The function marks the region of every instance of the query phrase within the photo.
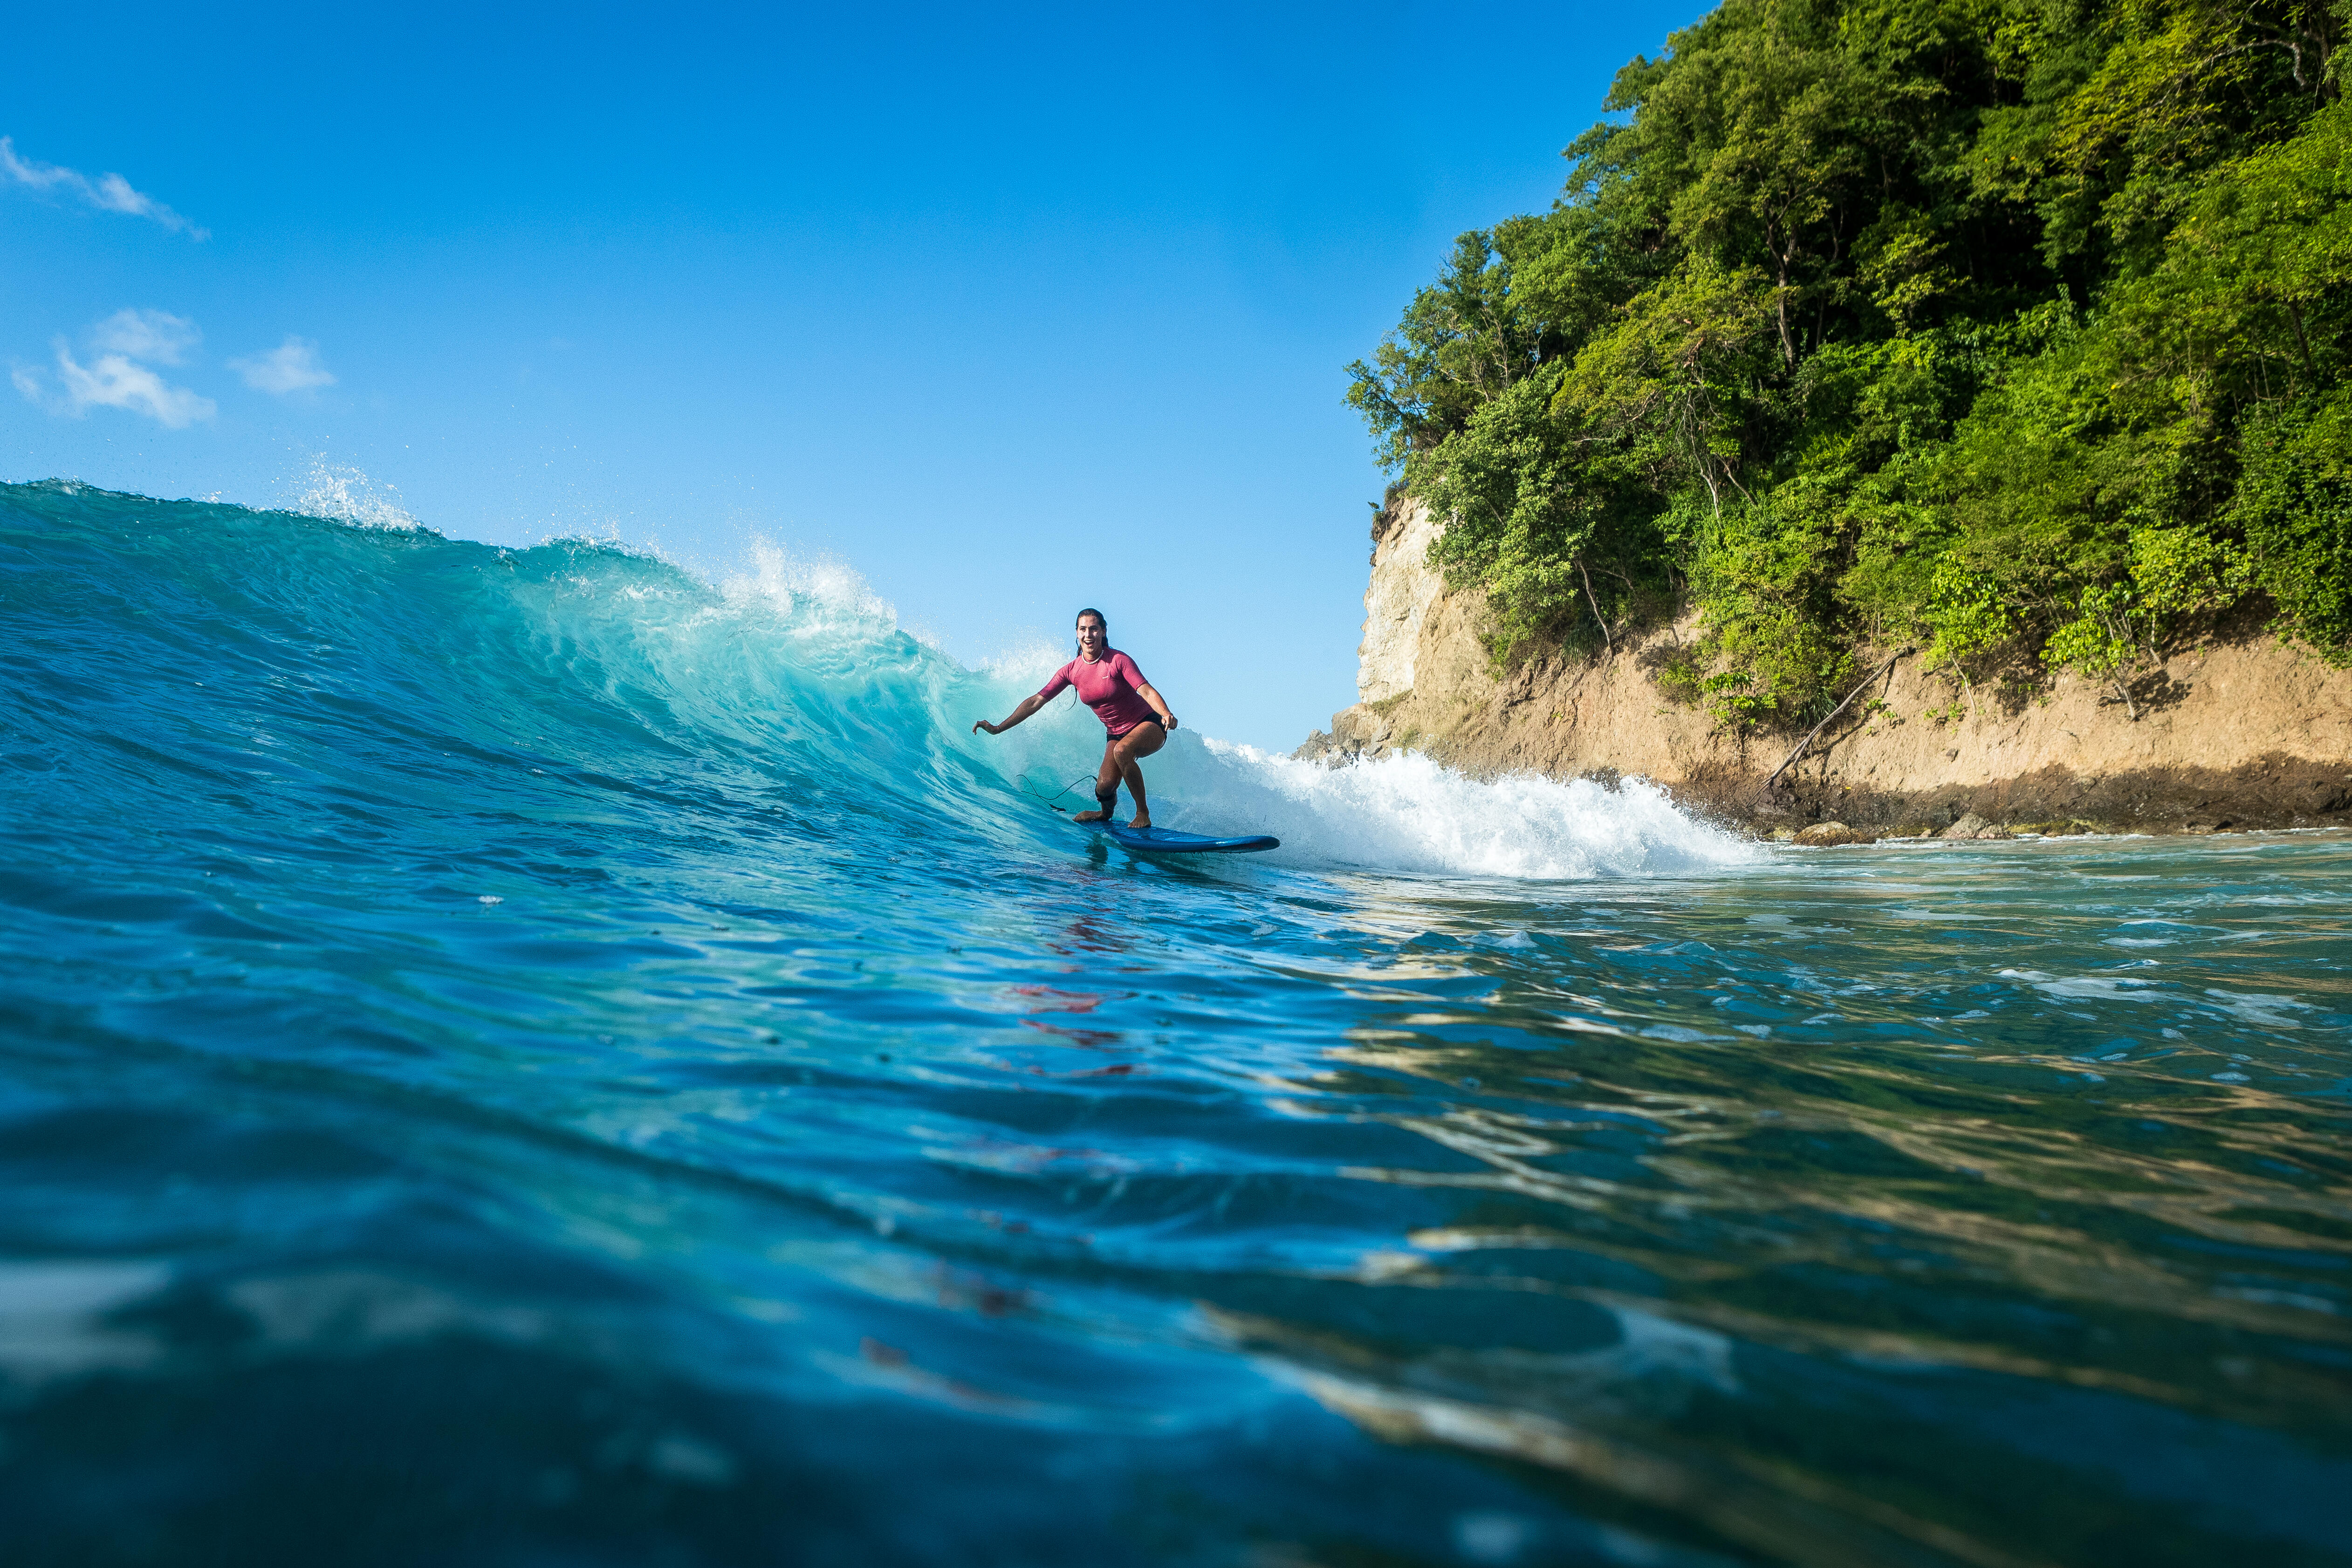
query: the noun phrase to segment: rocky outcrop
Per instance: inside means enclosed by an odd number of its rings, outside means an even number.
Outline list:
[[[1423,563],[1438,530],[1425,506],[1417,499],[1391,497],[1390,504],[1374,517],[1370,581],[1365,596],[1366,616],[1364,633],[1359,648],[1358,696],[1361,704],[1378,703],[1412,691],[1415,685],[1421,630],[1430,606],[1442,591],[1442,578]]]
[[[1497,673],[1477,634],[1481,606],[1476,593],[1448,593],[1424,558],[1435,528],[1420,503],[1407,500],[1380,514],[1356,703],[1298,753],[1337,760],[1412,749],[1476,772],[1531,770],[1557,777],[1650,777],[1707,813],[1767,833],[1834,822],[1855,841],[1895,833],[1982,837],[2093,831],[2210,831],[2233,828],[2352,825],[2352,675],[2252,628],[2179,653],[2134,678],[2129,706],[2112,688],[2065,676],[2037,691],[1967,692],[1902,655],[1769,784],[1798,737],[1736,734],[1666,696],[1657,671],[1697,629],[1691,617],[1619,640],[1607,655],[1545,657]]]

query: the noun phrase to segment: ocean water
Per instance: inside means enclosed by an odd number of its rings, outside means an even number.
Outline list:
[[[1644,789],[1465,779],[1413,758],[1328,772],[1181,733],[1149,771],[1163,824],[1279,833],[1281,852],[1200,864],[1130,858],[1040,802],[1094,762],[1099,729],[1064,708],[992,742],[966,731],[1035,684],[1034,668],[969,669],[909,637],[857,582],[774,557],[723,585],[586,542],[502,551],[428,532],[43,485],[0,491],[0,1557],[32,1564],[1914,1564],[2352,1563],[2352,841],[2326,834],[1789,851],[1738,841]]]

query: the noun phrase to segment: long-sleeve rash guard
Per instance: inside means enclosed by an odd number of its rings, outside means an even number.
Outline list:
[[[1075,686],[1081,700],[1093,710],[1113,739],[1122,736],[1140,722],[1159,722],[1157,716],[1139,689],[1149,683],[1128,654],[1116,650],[1107,650],[1102,658],[1091,663],[1076,657],[1057,671],[1037,695],[1041,701],[1049,700],[1066,687]]]

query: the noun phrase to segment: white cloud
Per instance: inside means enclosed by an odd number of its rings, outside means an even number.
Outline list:
[[[44,164],[20,157],[14,149],[12,138],[0,136],[0,176],[37,190],[64,192],[100,210],[148,218],[174,232],[184,232],[198,242],[209,238],[209,231],[195,225],[163,204],[136,190],[120,173],[107,172],[95,179],[65,166]]]
[[[334,384],[337,378],[318,362],[318,343],[291,335],[276,350],[228,361],[228,367],[237,371],[248,387],[280,396]]]
[[[23,396],[58,414],[80,417],[91,407],[114,408],[145,415],[173,430],[215,416],[215,402],[187,388],[173,386],[144,361],[177,364],[203,336],[192,320],[160,310],[125,308],[94,325],[87,335],[94,358],[87,366],[76,359],[66,339],[55,340],[56,364],[62,393],[50,397],[46,379],[37,370],[12,365],[11,381]]]
[[[78,363],[62,341],[57,346],[57,360],[69,413],[79,417],[89,406],[111,407],[149,415],[168,428],[180,429],[197,420],[208,420],[216,413],[215,402],[187,389],[170,386],[157,373],[120,353],[100,354],[89,368]],[[24,389],[26,381],[21,377],[16,383]]]
[[[125,309],[98,324],[91,331],[90,340],[97,349],[137,359],[173,364],[180,363],[186,351],[201,340],[201,334],[192,320],[158,310]]]

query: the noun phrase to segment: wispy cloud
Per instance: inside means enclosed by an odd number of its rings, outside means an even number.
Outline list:
[[[281,396],[334,384],[337,378],[318,361],[318,343],[290,335],[277,349],[227,361],[228,367],[237,371],[248,387]]]
[[[181,363],[187,350],[200,341],[202,335],[191,319],[158,310],[125,309],[100,322],[91,330],[90,341],[99,350],[168,364]]]
[[[182,429],[195,420],[210,420],[217,411],[215,402],[185,388],[169,386],[155,371],[120,354],[100,354],[89,368],[77,363],[62,342],[57,348],[58,361],[70,411],[78,416],[90,406],[114,407],[151,416],[168,428]]]
[[[132,187],[120,173],[106,172],[94,179],[78,171],[59,165],[45,164],[21,157],[15,150],[12,138],[0,135],[0,177],[37,190],[59,191],[100,210],[148,218],[174,232],[184,232],[198,242],[210,238],[209,231],[196,225],[163,204]]]
[[[189,389],[171,385],[142,360],[176,363],[202,338],[193,321],[161,311],[124,309],[97,324],[88,336],[95,357],[87,366],[77,360],[64,338],[55,340],[56,367],[61,392],[52,398],[41,371],[19,365],[11,368],[11,381],[21,395],[58,414],[80,417],[91,407],[117,408],[153,418],[167,428],[177,429],[215,416],[215,402]]]

